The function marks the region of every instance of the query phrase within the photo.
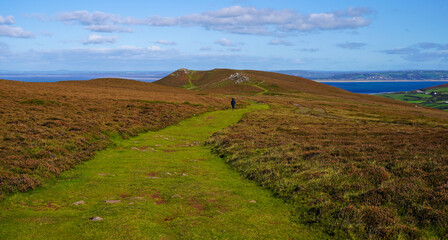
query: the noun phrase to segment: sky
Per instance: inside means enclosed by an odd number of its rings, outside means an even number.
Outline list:
[[[71,1],[31,0],[27,1],[17,0],[12,1],[0,0],[0,71],[51,71],[62,70],[85,71],[171,71],[180,68],[203,70],[218,68],[269,70],[368,71],[403,70],[448,70],[448,0],[256,0],[230,0],[226,1],[192,0],[186,1],[174,0],[156,1],[148,0],[106,1],[84,0]]]

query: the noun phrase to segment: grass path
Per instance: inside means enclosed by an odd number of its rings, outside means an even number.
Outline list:
[[[264,105],[252,105],[244,109],[211,112],[185,121],[157,132],[150,132],[128,140],[117,140],[117,146],[98,153],[95,158],[63,174],[58,178],[31,192],[12,195],[0,203],[0,239],[206,239],[316,239],[322,237],[300,225],[290,222],[289,206],[271,196],[270,192],[262,189],[252,182],[244,179],[210,151],[203,143],[211,134],[238,121],[245,112],[266,108]],[[102,221],[92,221],[88,219],[95,216],[102,217]]]
[[[269,92],[269,90],[260,86],[262,83],[265,83],[263,82],[260,83],[251,84],[251,86],[258,88],[263,91],[258,93],[255,95],[261,95],[270,93]]]

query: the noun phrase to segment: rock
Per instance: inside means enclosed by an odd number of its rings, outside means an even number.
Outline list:
[[[171,74],[173,76],[180,76],[189,74],[191,71],[185,68],[180,68],[182,69],[179,69]]]
[[[72,204],[77,206],[81,204],[83,205],[86,203],[83,201],[79,201]]]
[[[129,205],[133,205],[134,203],[135,202],[130,202]]]
[[[154,177],[150,176],[152,177],[147,177],[145,178],[154,179],[159,179],[159,177]]]
[[[98,175],[103,176],[107,175],[103,173],[98,173]]]
[[[246,82],[250,80],[249,77],[242,75],[244,74],[237,73],[233,73],[235,74],[231,74],[227,79],[231,80],[238,84]]]
[[[256,203],[256,201],[254,200],[250,200],[249,203]]]
[[[144,197],[133,197],[130,199],[144,199]]]
[[[93,217],[89,218],[89,220],[94,221],[103,221],[104,219],[98,216]]]
[[[105,203],[111,203],[111,204],[115,203],[119,203],[122,201],[120,200],[105,200]]]
[[[177,194],[172,196],[170,197],[172,198],[182,198],[182,196]]]
[[[187,176],[187,174],[186,173],[182,173],[182,176]]]

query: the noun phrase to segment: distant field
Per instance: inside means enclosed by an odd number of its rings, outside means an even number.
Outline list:
[[[420,90],[416,90],[404,92],[391,93],[383,94],[378,94],[380,96],[416,104],[448,111],[448,88],[446,83],[442,85],[436,86],[428,88],[423,88]]]

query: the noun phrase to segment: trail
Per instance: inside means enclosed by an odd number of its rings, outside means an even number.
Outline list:
[[[64,173],[54,180],[31,192],[15,194],[0,202],[0,239],[206,239],[321,239],[322,237],[303,226],[292,222],[290,218],[290,206],[271,196],[270,192],[243,178],[225,164],[223,160],[211,153],[210,148],[202,144],[211,134],[237,122],[247,112],[266,108],[266,105],[254,105],[244,109],[211,112],[189,119],[178,124],[156,132],[150,132],[128,140],[116,140],[117,146],[100,152],[92,159]],[[93,221],[88,219],[97,216],[103,219],[99,221]]]
[[[260,84],[265,83],[263,82],[259,83],[251,84],[251,86],[258,88],[263,91],[258,93],[255,95],[261,95],[270,93],[269,92],[269,90],[260,86]]]

